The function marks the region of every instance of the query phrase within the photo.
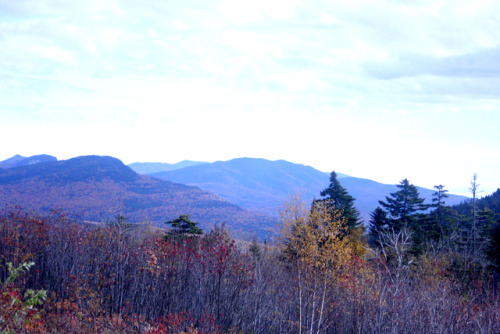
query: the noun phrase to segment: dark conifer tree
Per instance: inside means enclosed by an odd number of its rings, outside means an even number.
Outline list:
[[[397,187],[401,190],[390,194],[390,197],[386,195],[386,202],[382,201],[379,201],[380,205],[387,210],[388,214],[390,215],[392,227],[397,231],[406,226],[406,227],[415,228],[416,222],[421,213],[430,207],[424,203],[424,199],[419,197],[418,189],[414,185],[410,184],[408,180],[404,178]]]
[[[433,195],[431,207],[434,208],[435,213],[439,220],[439,223],[442,224],[443,218],[443,208],[445,207],[446,203],[445,204],[445,199],[449,197],[446,193],[449,191],[445,189],[443,185],[438,185],[433,187],[437,190],[433,193]]]
[[[446,216],[450,214],[447,209],[445,205],[445,199],[449,196],[446,194],[449,190],[445,190],[443,185],[438,185],[433,187],[436,190],[433,194],[432,203],[427,207],[433,208],[433,211],[420,221],[420,226],[424,234],[425,232],[425,238],[429,240],[438,240],[444,236],[448,232],[449,226],[446,226],[445,221]]]
[[[200,235],[204,232],[197,226],[198,223],[190,220],[189,215],[181,215],[177,219],[165,222],[170,225],[174,228],[168,232],[165,236],[166,240],[174,238],[177,239],[181,239],[184,237],[195,235]]]
[[[342,216],[346,219],[348,230],[352,230],[360,226],[361,224],[359,211],[355,208],[354,203],[354,199],[340,183],[337,178],[337,174],[333,170],[330,176],[330,183],[328,187],[322,191],[321,191],[320,195],[325,198],[318,200],[325,202],[328,208],[338,210],[342,212]]]
[[[492,225],[490,232],[490,236],[491,240],[490,242],[490,246],[488,250],[488,254],[493,263],[496,265],[496,270],[500,275],[500,219],[497,219],[495,224]]]
[[[370,214],[371,218],[369,224],[369,241],[371,245],[379,246],[380,234],[389,229],[389,221],[387,217],[387,214],[382,208],[378,207]]]

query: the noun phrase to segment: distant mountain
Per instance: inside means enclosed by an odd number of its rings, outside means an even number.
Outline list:
[[[0,162],[0,168],[10,168],[22,166],[27,165],[31,165],[40,163],[45,162],[57,161],[57,158],[49,155],[37,155],[29,157],[24,157],[20,155],[15,155],[15,156]]]
[[[203,164],[206,164],[207,162],[192,161],[188,160],[185,160],[175,164],[163,163],[148,163],[150,162],[143,163],[137,162],[129,164],[128,166],[137,173],[145,175],[161,172],[175,170],[186,167]]]
[[[193,185],[217,194],[231,202],[250,210],[265,214],[277,216],[279,207],[287,200],[288,196],[298,191],[308,200],[319,196],[319,192],[328,185],[329,175],[311,167],[292,163],[283,160],[271,161],[263,159],[245,158],[239,158],[228,161],[218,161],[213,163],[187,167],[173,171],[151,174],[151,176],[170,181]]]
[[[263,159],[241,158],[224,162],[220,161],[209,164],[188,167],[172,171],[152,174],[152,176],[165,180],[196,186],[219,195],[229,201],[247,209],[269,215],[277,216],[279,207],[287,200],[289,195],[298,191],[303,194],[304,199],[308,204],[315,198],[320,198],[320,192],[329,185],[329,173],[325,173],[310,167],[281,160],[277,161],[271,161]],[[340,182],[356,200],[355,205],[360,211],[365,224],[369,222],[370,214],[378,205],[378,200],[385,200],[385,196],[399,189],[394,185],[382,184],[371,180],[352,177],[338,173],[338,178]],[[466,197],[451,195],[447,200],[448,205],[458,204],[467,198]],[[421,196],[431,202],[433,190],[418,188]]]
[[[111,157],[85,156],[62,161],[49,162],[41,164],[29,165],[0,170],[0,203],[10,205],[19,205],[26,209],[42,213],[46,213],[53,209],[58,209],[73,218],[81,220],[98,221],[111,220],[121,213],[133,221],[148,220],[158,224],[176,218],[182,214],[189,214],[192,220],[200,222],[203,229],[218,223],[226,222],[230,229],[262,234],[275,223],[276,219],[257,214],[243,209],[207,191],[194,187],[161,180],[138,174],[117,159]]]

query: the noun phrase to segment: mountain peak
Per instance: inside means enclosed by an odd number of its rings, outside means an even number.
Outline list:
[[[139,177],[133,170],[128,167],[120,160],[114,157],[106,156],[88,155],[90,156],[82,156],[70,159],[65,161],[61,161],[60,170],[66,174],[70,174],[73,175],[73,181],[80,179],[83,181],[88,179],[92,179],[98,181],[107,178],[117,182],[127,182],[137,180]]]
[[[27,165],[32,165],[45,162],[57,161],[57,158],[46,154],[36,155],[29,157],[25,157],[18,154],[10,158],[0,162],[0,168],[13,168],[22,166]]]
[[[0,161],[0,166],[2,166],[2,167],[7,165],[14,164],[26,158],[27,157],[22,156],[18,154],[17,154],[13,156],[12,157],[2,161]],[[7,168],[9,167],[5,167],[3,168]]]
[[[83,156],[65,160],[58,161],[50,160],[45,163],[27,163],[17,167],[13,167],[4,170],[0,178],[0,184],[7,184],[20,182],[34,178],[40,181],[43,181],[49,184],[63,184],[67,182],[81,182],[90,180],[99,181],[106,179],[110,179],[117,182],[126,182],[136,180],[139,176],[119,160],[112,157],[91,155],[93,156]]]

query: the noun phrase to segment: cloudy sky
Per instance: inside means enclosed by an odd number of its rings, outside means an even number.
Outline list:
[[[385,183],[397,183],[404,178],[417,185],[427,187],[442,184],[452,192],[466,194],[473,174],[477,172],[480,189],[485,195],[500,187],[500,1],[398,1],[230,0],[226,1],[196,0],[72,0],[0,0],[0,161],[15,155],[50,154],[62,159],[89,154],[112,155],[126,162],[177,162],[185,159],[205,161],[227,160],[239,157],[255,157],[306,164],[327,172],[332,170]]]

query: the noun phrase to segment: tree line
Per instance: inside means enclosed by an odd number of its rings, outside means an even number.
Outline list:
[[[495,203],[500,197],[500,191],[482,199],[478,199],[479,185],[475,174],[469,189],[472,195],[471,199],[459,205],[452,207],[446,206],[447,191],[443,185],[436,185],[431,203],[424,203],[424,199],[420,197],[417,188],[405,178],[398,186],[398,191],[387,196],[385,201],[379,201],[380,206],[371,213],[368,234],[370,245],[377,248],[381,247],[388,235],[401,233],[408,236],[411,241],[410,253],[416,257],[427,253],[444,254],[465,266],[472,264],[479,266],[484,271],[499,272],[500,236],[500,205],[481,205],[485,202]]]

